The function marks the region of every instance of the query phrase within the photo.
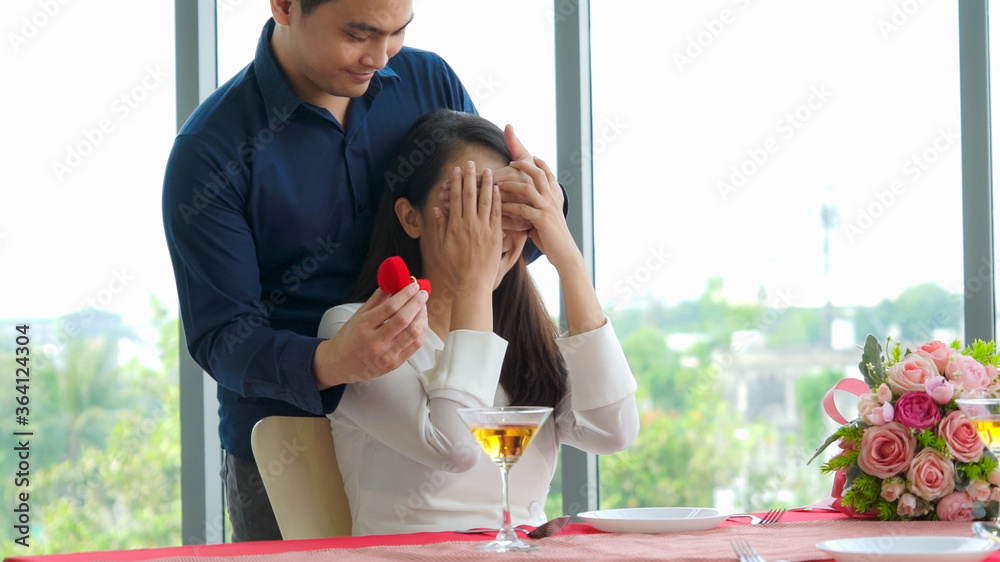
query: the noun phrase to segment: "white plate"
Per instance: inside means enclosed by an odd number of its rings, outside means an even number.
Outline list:
[[[989,556],[998,548],[996,544],[986,539],[974,537],[922,536],[896,536],[866,537],[825,541],[817,544],[817,548],[830,554],[837,562],[870,562],[876,559],[880,562],[980,562]]]
[[[585,522],[599,530],[607,532],[655,533],[660,533],[705,530],[715,527],[728,518],[729,514],[716,509],[691,507],[648,507],[640,508],[608,509],[581,513],[577,515]]]

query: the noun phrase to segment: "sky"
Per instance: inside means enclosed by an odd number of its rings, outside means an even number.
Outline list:
[[[603,303],[625,306],[652,298],[668,302],[699,297],[709,276],[723,276],[728,299],[754,300],[763,286],[769,305],[817,306],[828,298],[838,305],[873,304],[919,282],[934,281],[953,291],[962,285],[957,15],[954,3],[903,1],[797,2],[793,0],[715,0],[703,2],[633,2],[592,2],[593,150],[575,156],[594,165],[597,287]],[[130,323],[146,322],[152,295],[176,312],[176,294],[159,218],[162,174],[175,132],[173,0],[148,0],[141,11],[88,10],[86,4],[17,0],[1,24],[0,66],[19,79],[0,93],[7,112],[0,160],[7,175],[0,206],[0,318],[25,319],[53,317],[93,305],[123,314]],[[415,20],[407,31],[406,44],[438,52],[456,69],[483,115],[500,124],[511,123],[530,151],[553,164],[556,156],[552,24],[558,16],[550,2],[522,0],[493,5],[456,0],[414,0]],[[264,0],[219,0],[219,83],[250,61],[269,8]],[[820,212],[824,204],[838,211],[840,224],[829,231],[829,275],[825,270]],[[543,260],[533,268],[548,302],[555,302],[556,277]]]

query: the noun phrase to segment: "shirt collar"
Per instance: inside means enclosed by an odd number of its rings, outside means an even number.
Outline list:
[[[269,110],[289,113],[304,103],[292,87],[278,65],[273,52],[270,41],[275,25],[274,18],[270,18],[264,27],[259,41],[254,60],[254,67],[265,103]],[[376,72],[364,97],[374,99],[382,89],[382,79],[400,80],[399,75],[387,65]]]
[[[269,111],[280,111],[284,113],[289,113],[295,110],[303,101],[294,90],[285,77],[278,65],[271,47],[270,41],[275,25],[274,19],[269,19],[263,29],[258,45],[254,61],[254,68],[264,101]]]

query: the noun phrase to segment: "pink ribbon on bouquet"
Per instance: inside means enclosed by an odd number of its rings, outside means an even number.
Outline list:
[[[823,400],[823,407],[828,416],[839,424],[845,424],[849,421],[839,412],[834,399],[834,390],[842,390],[859,397],[870,392],[870,389],[864,381],[857,379],[847,378],[841,380],[826,393]]]

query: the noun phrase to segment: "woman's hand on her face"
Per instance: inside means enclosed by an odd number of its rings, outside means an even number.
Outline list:
[[[441,249],[458,289],[465,287],[470,289],[486,287],[491,294],[498,269],[502,250],[502,220],[499,190],[494,184],[492,170],[483,170],[482,186],[489,186],[480,190],[477,186],[477,176],[475,162],[469,161],[462,167],[456,167],[452,172],[450,180],[449,209],[447,215],[439,208],[434,209]]]
[[[506,181],[513,181],[532,182],[530,176],[509,166],[492,170],[493,180],[494,184]],[[502,218],[502,224],[503,230],[518,231],[527,231],[531,229],[531,222],[520,216],[504,212]],[[451,185],[450,180],[439,193],[439,198],[446,215],[450,207]],[[512,194],[502,194],[506,201],[515,202],[523,202],[518,200]]]
[[[504,130],[504,140],[512,157],[512,161],[523,160],[531,162],[532,157],[528,150],[522,144],[515,134],[512,125],[507,124]],[[493,183],[501,183],[507,181],[517,181],[530,183],[533,179],[523,172],[509,165],[492,171]],[[531,229],[531,223],[527,219],[515,214],[503,212],[503,229],[511,231],[527,231]],[[444,189],[440,190],[440,197],[446,214],[450,205],[450,184],[446,184]],[[510,194],[504,194],[504,201],[523,202]]]
[[[530,177],[532,182],[509,180],[499,182],[503,200],[503,214],[516,216],[530,223],[528,234],[538,249],[545,254],[551,263],[558,269],[562,263],[582,257],[573,239],[563,214],[564,195],[554,175],[545,162],[534,156],[530,161],[525,159],[512,162],[510,167]]]

